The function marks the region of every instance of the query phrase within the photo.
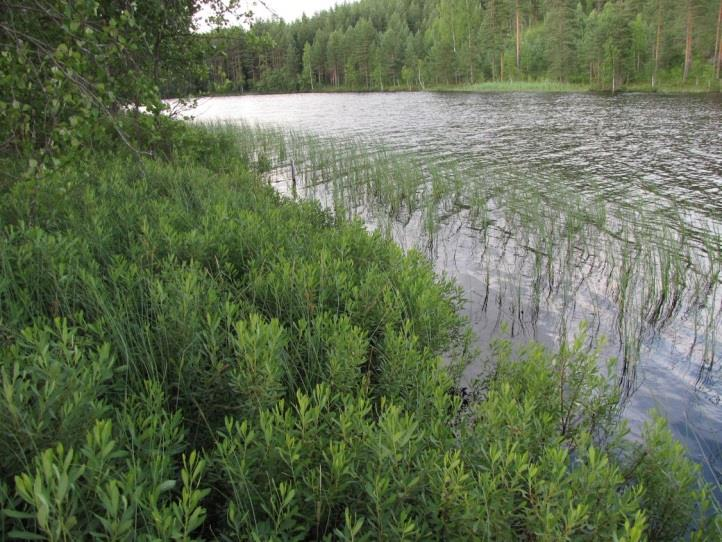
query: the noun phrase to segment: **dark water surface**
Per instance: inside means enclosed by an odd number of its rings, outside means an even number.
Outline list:
[[[191,113],[199,120],[257,123],[338,139],[373,138],[390,150],[412,154],[429,165],[454,164],[468,193],[484,193],[486,218],[480,222],[471,218],[479,198],[457,197],[453,212],[437,213],[438,224],[426,231],[418,211],[391,226],[393,237],[405,247],[425,249],[439,271],[447,273],[463,284],[468,300],[467,311],[482,346],[504,329],[520,340],[535,339],[551,345],[574,334],[581,321],[588,322],[594,338],[609,338],[603,354],[620,358],[620,380],[630,392],[625,412],[635,433],[652,408],[660,410],[695,459],[704,465],[707,478],[716,483],[722,471],[722,290],[720,235],[722,231],[722,99],[718,96],[699,96],[490,93],[402,93],[394,94],[319,94],[207,98]],[[301,194],[323,200],[329,193],[316,190]],[[359,213],[373,226],[377,218],[366,209]]]

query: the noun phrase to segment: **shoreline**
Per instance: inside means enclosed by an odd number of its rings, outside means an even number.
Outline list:
[[[722,81],[717,89],[709,87],[668,87],[664,86],[653,88],[649,85],[632,85],[615,90],[594,88],[584,85],[539,81],[541,82],[510,82],[506,83],[490,82],[467,85],[439,85],[422,88],[393,87],[389,88],[354,89],[344,88],[321,88],[310,90],[289,90],[273,92],[259,92],[255,91],[224,93],[209,93],[196,96],[191,99],[249,96],[265,96],[305,94],[360,94],[383,93],[393,94],[398,93],[437,92],[442,93],[537,93],[560,94],[592,94],[609,95],[628,94],[691,95],[695,96],[708,95],[722,95]],[[166,100],[175,100],[177,97],[167,97]]]

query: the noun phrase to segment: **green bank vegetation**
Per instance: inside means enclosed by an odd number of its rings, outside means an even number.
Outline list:
[[[429,90],[448,91],[473,92],[586,92],[590,90],[589,85],[568,83],[546,80],[539,80],[537,81],[490,81],[478,83],[472,83],[453,85],[439,85],[433,87]]]
[[[613,378],[598,374],[598,360],[584,348],[583,337],[555,354],[533,344],[516,353],[503,340],[495,346],[493,375],[462,397],[453,378],[470,354],[457,287],[435,276],[425,258],[369,233],[358,223],[334,219],[314,205],[289,202],[258,181],[232,137],[174,125],[172,152],[167,159],[137,159],[122,151],[15,184],[2,195],[1,314],[2,533],[7,539],[37,537],[48,540],[225,538],[230,539],[512,539],[531,536],[547,539],[676,539],[691,531],[714,540],[718,519],[709,513],[709,492],[660,419],[649,423],[639,445],[623,441],[624,426],[617,423],[618,389]]]
[[[470,84],[438,85],[426,86],[427,91],[455,92],[538,92],[561,93],[606,92],[610,92],[611,88],[581,83],[560,82],[555,80],[541,79],[532,81],[519,81],[509,80],[496,82],[492,81]],[[649,83],[641,82],[627,83],[622,88],[618,88],[614,91],[628,93],[635,92],[669,94],[701,94],[719,91],[720,86],[712,80],[708,80],[702,83],[689,83],[685,84],[672,82],[658,83],[653,86]]]
[[[211,47],[204,50],[204,69],[188,79],[176,78],[164,89],[171,96],[186,93],[220,93],[316,91],[325,89],[350,90],[430,89],[461,86],[485,91],[489,82],[498,90],[541,88],[553,82],[553,89],[640,90],[719,91],[722,60],[722,2],[716,0],[362,0],[345,4],[289,23],[279,20],[257,21],[249,27],[225,28],[198,36],[198,42]]]
[[[659,418],[648,422],[640,442],[628,442],[619,415],[619,390],[611,374],[599,373],[597,356],[585,347],[584,335],[553,353],[533,344],[515,351],[507,340],[494,344],[489,377],[465,392],[458,388],[458,374],[474,355],[471,336],[459,313],[462,292],[450,281],[434,274],[427,259],[318,206],[285,199],[259,179],[273,161],[255,150],[274,141],[247,130],[232,132],[193,127],[163,118],[158,88],[166,73],[198,66],[182,54],[196,4],[46,1],[17,5],[3,12],[1,66],[0,304],[0,538],[10,540],[341,540],[464,539],[625,540],[718,539],[722,523],[696,467]]]

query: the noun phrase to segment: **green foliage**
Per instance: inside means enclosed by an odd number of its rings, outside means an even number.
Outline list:
[[[533,344],[516,353],[506,341],[495,345],[492,377],[474,387],[465,405],[453,377],[469,340],[458,311],[462,301],[458,287],[436,276],[421,254],[408,253],[357,223],[333,218],[313,204],[285,201],[251,174],[239,138],[252,136],[169,123],[159,125],[167,137],[145,136],[157,159],[105,155],[13,184],[0,202],[0,289],[0,427],[4,436],[0,446],[0,534],[6,538],[61,540],[95,538],[111,540],[270,539],[538,539],[557,540],[714,538],[721,527],[696,470],[660,423],[650,427],[639,445],[624,440],[625,428],[618,424],[618,394],[610,377],[599,373],[596,354],[587,350],[583,336],[555,354]]]
[[[69,446],[74,446],[94,422],[108,413],[108,407],[103,398],[109,381],[113,375],[113,361],[108,344],[95,344],[76,329],[70,329],[65,320],[56,320],[54,327],[38,326],[24,329],[12,347],[3,349],[0,367],[2,379],[2,399],[0,403],[0,428],[4,437],[0,446],[1,467],[4,472],[16,472],[38,453],[57,442],[62,442]]]
[[[641,500],[648,513],[650,539],[674,539],[685,533],[689,525],[703,525],[710,533],[720,529],[720,516],[706,515],[711,506],[712,497],[707,488],[698,486],[699,474],[699,466],[692,463],[678,461],[679,454],[684,451],[680,443],[675,441],[668,430],[666,420],[655,414],[652,419],[645,424],[642,436],[645,444],[637,453],[634,477],[645,490]],[[703,539],[698,534],[694,539]]]
[[[151,470],[158,467],[158,463],[142,463],[131,451],[122,449],[113,437],[113,429],[110,421],[99,422],[88,432],[85,445],[78,454],[72,448],[66,451],[62,444],[46,450],[36,457],[32,471],[19,474],[15,479],[16,491],[21,503],[16,508],[3,510],[5,514],[14,520],[15,528],[8,533],[9,539],[40,539],[54,541],[83,539],[89,536],[106,540],[142,539],[191,540],[191,534],[203,524],[206,513],[200,503],[209,491],[198,487],[206,464],[194,450],[182,457],[180,469],[181,494],[174,498],[172,491],[176,485],[176,479],[165,479],[156,485],[152,477],[170,473]]]
[[[615,90],[627,88],[681,88],[700,91],[720,90],[714,59],[719,49],[717,27],[719,4],[716,0],[671,1],[667,0],[618,0],[600,1],[552,0],[486,0],[478,3],[465,0],[359,0],[288,24],[282,21],[261,21],[246,30],[240,27],[208,34],[197,41],[210,40],[217,50],[206,62],[208,74],[195,80],[194,92],[235,93],[248,89],[262,92],[295,90],[298,80],[302,91],[326,88],[353,90],[422,89],[427,85],[443,88],[453,85],[474,85],[485,82],[530,83],[550,80],[562,84],[575,84],[594,89]],[[683,71],[688,41],[691,47],[686,78]]]
[[[195,27],[194,16],[204,3],[220,9],[220,4],[211,0],[116,2],[108,0],[37,0],[28,5],[18,2],[4,7],[0,24],[0,163],[0,187],[20,177],[41,177],[45,170],[59,167],[63,161],[80,160],[112,145],[126,145],[139,152],[147,150],[142,146],[142,138],[153,131],[147,129],[159,120],[136,114],[141,109],[157,116],[166,107],[159,97],[171,78],[186,78],[200,66],[205,46],[190,33]],[[123,110],[134,110],[133,122],[118,123],[117,113]]]

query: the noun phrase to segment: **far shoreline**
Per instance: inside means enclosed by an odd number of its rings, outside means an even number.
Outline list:
[[[672,86],[659,86],[654,88],[649,85],[641,85],[637,84],[619,88],[614,91],[607,89],[593,88],[586,85],[543,81],[537,82],[489,82],[473,84],[455,85],[437,85],[411,88],[403,87],[359,89],[341,88],[323,88],[299,90],[255,91],[201,94],[186,99],[193,99],[249,96],[299,95],[308,94],[339,94],[404,93],[427,92],[462,93],[508,93],[589,94],[609,95],[626,94],[689,95],[720,95],[722,91],[722,81],[718,88],[695,86],[678,87]],[[167,100],[178,100],[178,97],[168,97]]]

